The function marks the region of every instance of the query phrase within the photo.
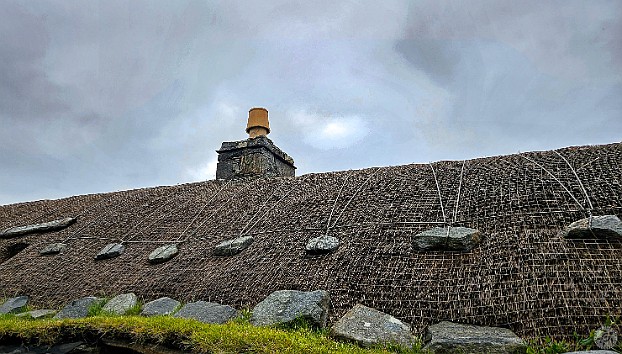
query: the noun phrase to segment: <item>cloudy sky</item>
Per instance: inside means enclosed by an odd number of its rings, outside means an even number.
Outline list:
[[[0,204],[213,179],[220,142],[244,139],[248,109],[259,105],[270,110],[271,139],[296,160],[297,174],[477,157],[579,145],[622,141],[622,0],[503,1],[499,0],[323,1],[212,1],[70,1],[2,1],[0,22]]]

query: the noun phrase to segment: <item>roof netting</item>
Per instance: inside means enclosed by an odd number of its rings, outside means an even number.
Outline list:
[[[559,233],[572,222],[592,215],[622,215],[622,143],[600,146],[578,147],[464,161],[451,161],[308,175],[292,178],[277,178],[231,181],[212,181],[0,206],[0,229],[77,216],[79,221],[64,230],[0,240],[0,295],[28,294],[40,306],[56,306],[81,296],[134,292],[148,301],[166,295],[182,301],[201,300],[214,301],[240,308],[251,308],[274,290],[329,290],[332,300],[331,321],[335,320],[357,303],[376,308],[411,324],[419,334],[426,326],[444,320],[470,324],[503,326],[526,338],[567,337],[594,329],[608,316],[622,316],[622,242],[618,240],[566,240]],[[453,225],[480,229],[485,239],[470,252],[416,252],[412,246],[413,235],[433,227]],[[217,257],[212,254],[214,246],[227,239],[251,235],[255,243],[235,257]],[[342,243],[335,253],[309,257],[304,250],[307,240],[323,235],[337,236]],[[149,253],[159,246],[176,242],[181,254],[164,264],[150,265],[147,260]],[[117,258],[95,261],[96,252],[111,242],[122,242],[127,250]],[[68,248],[56,256],[40,256],[38,250],[51,242],[65,242]],[[1,256],[2,252],[18,242],[29,246],[11,258]]]

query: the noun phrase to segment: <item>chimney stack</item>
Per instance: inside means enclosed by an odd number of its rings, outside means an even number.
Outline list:
[[[250,109],[249,114],[246,131],[251,139],[259,136],[267,136],[270,132],[268,116],[268,111],[264,108],[258,107]]]
[[[295,177],[295,168],[293,159],[275,145],[266,135],[270,133],[267,108],[252,108],[249,112],[246,131],[249,135],[249,139],[232,142],[223,142],[221,148],[216,152],[219,154],[216,174],[216,178],[227,180],[251,177]]]

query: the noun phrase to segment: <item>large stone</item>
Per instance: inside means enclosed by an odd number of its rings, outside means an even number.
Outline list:
[[[411,348],[416,339],[412,336],[410,326],[404,323],[390,315],[358,303],[331,327],[331,335],[336,338],[354,342],[365,347],[386,343],[393,343],[404,347]]]
[[[48,318],[53,317],[57,312],[58,314],[58,310],[48,309],[39,309],[21,313],[15,316],[20,317],[29,317],[35,319]]]
[[[28,302],[29,298],[28,296],[20,296],[18,297],[10,298],[5,301],[0,307],[0,314],[15,314],[24,311]]]
[[[171,259],[177,255],[179,251],[178,250],[177,245],[173,244],[165,245],[157,248],[149,255],[148,259],[151,264],[157,264],[165,262]]]
[[[586,351],[579,351],[567,352],[564,354],[620,354],[616,352],[609,350],[588,350]]]
[[[121,294],[116,296],[106,303],[102,309],[105,312],[119,315],[123,315],[133,307],[138,304],[138,300],[137,296],[133,293],[127,293],[125,294]]]
[[[239,253],[250,246],[254,240],[252,236],[246,236],[242,237],[238,237],[238,238],[225,241],[217,245],[214,250],[214,254],[218,256],[230,256],[235,255]]]
[[[66,248],[66,244],[62,243],[53,243],[47,245],[39,251],[40,255],[52,255],[57,254],[65,250]]]
[[[304,250],[309,254],[317,255],[318,254],[326,254],[335,251],[339,247],[340,241],[336,237],[328,236],[321,236],[312,239],[308,242]]]
[[[93,306],[104,301],[103,299],[91,296],[87,297],[84,297],[73,301],[67,305],[59,312],[54,316],[55,319],[74,318],[83,318],[88,316],[89,309]]]
[[[469,251],[479,244],[481,242],[482,236],[478,230],[464,227],[449,227],[449,233],[447,227],[442,228],[436,227],[435,228],[422,232],[414,236],[413,243],[413,248],[419,251],[439,250],[456,251]]]
[[[326,326],[327,317],[330,304],[330,297],[328,292],[323,290],[318,290],[310,292],[306,292],[294,290],[283,290],[279,291],[275,291],[254,307],[251,319],[251,323],[261,326],[267,326],[281,324],[286,325],[294,323],[298,319],[302,319],[306,321],[311,325],[315,327],[321,328]]]
[[[431,351],[433,353],[454,353],[458,352],[467,354],[471,353],[476,354],[482,353],[497,354],[504,354],[525,353],[527,348],[525,343],[509,329],[493,327],[483,327],[470,325],[458,324],[445,321],[429,326],[426,331],[425,339],[427,343],[423,349]]]
[[[43,223],[16,227],[11,228],[7,229],[0,233],[0,238],[8,238],[20,236],[29,234],[34,233],[41,233],[45,232],[56,231],[67,227],[76,222],[76,218],[65,218]]]
[[[601,216],[593,216],[590,224],[590,218],[585,218],[571,223],[564,231],[565,238],[572,239],[622,239],[622,222],[616,215],[605,215]]]
[[[615,347],[618,341],[618,335],[616,330],[610,326],[601,326],[595,333],[594,338],[594,342],[597,348],[607,350],[611,349]]]
[[[185,318],[194,319],[205,323],[218,324],[222,324],[234,318],[239,316],[239,312],[235,309],[229,306],[216,303],[201,301],[191,303],[187,303],[173,316],[179,318]]]
[[[96,260],[100,260],[112,258],[119,256],[123,253],[125,248],[122,244],[117,243],[113,243],[107,245],[102,249],[100,251],[95,257]]]
[[[144,304],[141,315],[146,316],[169,315],[173,313],[177,309],[181,303],[179,301],[172,299],[168,297],[163,297]]]

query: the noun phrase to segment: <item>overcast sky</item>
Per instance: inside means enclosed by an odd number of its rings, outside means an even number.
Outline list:
[[[246,138],[244,130],[249,108],[259,106],[269,109],[272,141],[294,158],[299,174],[452,159],[463,159],[577,145],[619,142],[622,138],[622,0],[447,1],[429,0],[397,1],[246,1],[83,1],[2,1],[0,14],[0,204],[214,179],[219,144]]]

